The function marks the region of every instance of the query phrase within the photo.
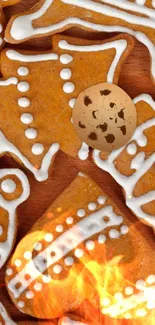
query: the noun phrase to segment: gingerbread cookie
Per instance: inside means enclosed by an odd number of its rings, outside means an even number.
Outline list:
[[[155,55],[155,38],[154,34],[155,22],[155,9],[154,0],[127,0],[123,1],[111,0],[56,0],[52,1],[46,0],[40,0],[37,5],[27,12],[19,14],[11,18],[6,31],[6,36],[10,43],[18,43],[34,37],[40,37],[42,36],[60,32],[73,26],[77,26],[90,31],[101,32],[119,32],[128,33],[144,44],[148,48],[151,58],[151,70],[153,78],[155,78],[155,69],[154,65]]]
[[[4,7],[8,6],[13,5],[21,1],[22,0],[0,0],[0,50],[3,47],[4,43],[4,32],[5,20],[5,16],[3,12],[3,7]]]
[[[17,215],[16,210],[18,206],[28,198],[30,192],[29,183],[26,177],[23,172],[17,169],[1,169],[0,172],[0,268],[3,266],[9,256],[14,244],[17,231]]]
[[[154,134],[155,130],[155,103],[151,97],[145,93],[133,99],[136,106],[137,114],[137,127],[131,139],[127,145],[119,149],[112,152],[109,156],[97,150],[94,151],[93,156],[94,161],[101,169],[105,170],[111,174],[118,184],[122,186],[125,196],[126,204],[141,221],[151,226],[155,229],[155,170],[154,172],[155,154],[154,152],[155,144]]]
[[[129,220],[125,214],[121,212],[115,203],[101,190],[96,183],[84,174],[80,173],[69,186],[56,200],[18,245],[6,269],[6,284],[11,298],[19,310],[39,318],[46,318],[51,319],[59,317],[78,308],[85,299],[89,300],[95,308],[105,315],[116,318],[138,318],[152,312],[155,308],[154,292],[155,274],[155,267],[154,258],[155,246],[154,237],[150,229],[141,223],[135,223],[135,219]]]
[[[137,121],[137,115],[135,106],[131,98],[119,87],[113,84],[103,83],[91,87],[83,91],[77,98],[73,112],[73,123],[76,131],[80,139],[88,144],[92,147],[99,150],[111,152],[112,150],[120,148],[128,142],[132,136],[135,130]]]
[[[53,51],[40,52],[20,51],[8,49],[4,50],[1,55],[1,67],[3,76],[5,80],[0,80],[0,94],[3,99],[3,104],[0,111],[0,141],[2,145],[0,149],[0,155],[7,151],[25,165],[35,176],[39,181],[44,180],[48,177],[48,170],[50,165],[59,149],[73,156],[77,156],[81,159],[87,159],[89,151],[88,146],[79,139],[71,122],[72,112],[73,107],[78,94],[86,88],[93,85],[104,81],[117,83],[119,76],[121,67],[125,59],[132,49],[134,44],[133,39],[127,35],[123,35],[104,41],[89,41],[71,38],[63,36],[55,36],[53,39]],[[10,110],[13,114],[10,120]]]

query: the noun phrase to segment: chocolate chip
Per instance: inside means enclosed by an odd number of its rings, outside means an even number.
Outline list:
[[[116,104],[111,102],[110,105],[110,106],[112,109],[115,105]]]
[[[92,114],[93,118],[96,119],[96,114],[95,116],[96,111],[93,111]]]
[[[112,134],[108,134],[105,138],[108,144],[109,143],[113,143],[115,140],[115,136]]]
[[[106,89],[105,90],[101,90],[100,92],[101,96],[106,96],[110,94],[112,92],[110,90]]]
[[[84,97],[84,102],[85,106],[87,106],[91,104],[92,104],[92,103],[91,99],[87,96]]]
[[[124,125],[120,127],[120,131],[121,130],[123,135],[126,135],[126,126]]]
[[[87,127],[79,121],[79,127],[84,129],[85,128]]]
[[[103,132],[107,131],[108,126],[107,123],[103,123],[105,124],[101,124],[97,126],[97,129],[101,129],[102,133]]]
[[[97,136],[95,132],[93,132],[89,134],[88,138],[92,140],[97,140]]]
[[[117,123],[117,117],[115,120],[115,123]]]
[[[124,114],[123,110],[125,109],[121,109],[119,113],[118,111],[118,116],[122,119],[124,120]]]
[[[108,119],[113,120],[113,118],[111,117]]]

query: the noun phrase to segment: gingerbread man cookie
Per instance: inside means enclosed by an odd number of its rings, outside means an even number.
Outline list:
[[[4,79],[0,81],[0,94],[3,101],[0,112],[0,140],[1,144],[0,153],[1,155],[8,151],[12,155],[33,173],[37,180],[41,181],[47,178],[50,165],[59,149],[73,156],[77,156],[81,159],[87,159],[89,151],[88,146],[79,139],[75,131],[71,121],[73,107],[78,94],[86,88],[93,85],[104,81],[117,83],[119,76],[121,67],[125,59],[132,49],[134,44],[133,38],[127,35],[122,35],[105,41],[89,41],[71,38],[63,36],[55,36],[53,39],[53,50],[39,53],[35,52],[6,49],[1,53],[1,68]],[[10,120],[10,110],[12,115]]]
[[[30,193],[29,183],[26,177],[23,172],[17,169],[1,169],[0,172],[0,269],[4,265],[13,247],[15,241],[17,230],[17,215],[16,210],[19,205],[27,199]]]
[[[98,167],[109,172],[112,176],[122,188],[125,195],[126,204],[141,221],[149,225],[155,229],[155,174],[154,170],[155,156],[154,150],[155,146],[154,131],[155,133],[155,102],[148,94],[142,94],[134,99],[137,111],[137,127],[131,139],[127,145],[114,151],[109,155],[99,151],[95,150],[93,154],[93,158]]]
[[[57,318],[79,307],[85,299],[89,300],[95,308],[105,315],[116,318],[138,318],[153,312],[155,308],[155,267],[154,258],[155,246],[154,237],[150,229],[134,219],[130,220],[119,209],[111,199],[101,190],[96,183],[84,174],[80,173],[69,186],[56,200],[18,245],[6,269],[6,284],[11,298],[19,310],[36,317],[50,319]]]
[[[151,72],[154,80],[155,76],[155,69],[154,65],[155,55],[155,38],[154,34],[155,22],[155,5],[154,0],[87,0],[40,0],[37,5],[27,12],[19,14],[11,18],[6,31],[6,36],[10,43],[18,43],[34,37],[40,37],[42,36],[60,32],[72,26],[76,26],[90,31],[101,32],[119,32],[128,33],[144,44],[148,48],[151,58]]]

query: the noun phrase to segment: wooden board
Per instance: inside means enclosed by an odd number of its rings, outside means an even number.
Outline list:
[[[42,183],[37,182],[31,173],[25,171],[29,179],[31,187],[31,194],[29,199],[18,208],[19,222],[17,244],[33,224],[43,213],[54,200],[62,191],[75,177],[79,170],[85,172],[93,178],[103,189],[107,194],[113,198],[118,205],[126,214],[130,219],[132,215],[130,211],[126,208],[121,188],[117,184],[108,173],[101,170],[94,165],[91,158],[87,161],[83,162],[78,159],[72,158],[61,152],[57,155],[49,180]],[[119,82],[119,85],[133,98],[143,92],[148,93],[154,97],[155,97],[155,88],[151,80],[149,71],[150,67],[150,59],[147,49],[140,43],[137,42],[134,50],[123,66]],[[19,320],[23,320],[27,321],[31,318],[19,312],[11,302],[7,293],[5,286],[4,276],[5,272],[5,266],[0,272],[0,299],[5,305],[15,321]],[[49,37],[31,41],[15,47],[18,48],[26,48],[42,50],[43,49],[49,49],[51,46],[51,39]],[[33,4],[39,2],[36,0],[24,0],[21,4],[6,9],[5,12],[8,20],[13,13],[21,11],[28,8]],[[4,168],[20,167],[13,160],[12,158],[4,157],[0,159],[0,168]],[[100,33],[97,38],[103,39],[108,36]],[[149,230],[151,237],[153,234],[153,230]],[[89,34],[89,38],[93,38],[93,34]]]

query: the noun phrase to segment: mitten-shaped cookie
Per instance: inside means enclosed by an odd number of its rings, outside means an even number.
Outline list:
[[[105,81],[117,83],[122,65],[125,59],[133,47],[134,43],[132,38],[126,35],[122,35],[105,41],[89,41],[71,38],[63,36],[57,36],[53,38],[53,50],[40,53],[36,52],[22,51],[7,49],[2,52],[1,57],[1,68],[4,79],[0,81],[0,94],[2,99],[0,113],[0,140],[1,144],[0,153],[9,152],[16,159],[24,164],[35,176],[39,181],[44,180],[48,177],[48,170],[59,148],[66,153],[83,159],[87,159],[89,150],[88,146],[82,142],[77,136],[71,121],[72,111],[75,101],[79,93],[86,88],[97,83]]]
[[[51,1],[45,0],[40,0],[37,5],[27,12],[19,14],[11,18],[6,32],[6,36],[9,42],[16,43],[24,41],[30,38],[57,33],[72,26],[76,26],[90,31],[103,32],[126,32],[135,37],[147,47],[151,56],[152,66],[151,70],[153,78],[155,78],[154,60],[155,44],[154,27],[155,29],[155,15],[154,0],[140,1],[135,0],[131,1],[99,0],[100,1],[92,0],[91,1],[85,0],[55,0]]]
[[[131,139],[127,145],[112,152],[109,156],[103,152],[95,150],[93,154],[94,161],[100,168],[109,172],[122,188],[125,195],[126,204],[141,221],[151,226],[155,229],[155,169],[154,171],[155,155],[154,151],[155,145],[155,140],[154,136],[155,128],[155,103],[151,97],[145,93],[133,99],[136,106],[137,114],[137,127]]]
[[[23,172],[17,169],[1,169],[0,172],[0,269],[6,261],[13,247],[15,241],[17,230],[17,214],[16,210],[19,205],[28,198],[30,192],[29,183],[26,177]]]
[[[81,172],[69,186],[56,200],[18,245],[8,264],[6,272],[6,284],[11,298],[18,309],[25,313],[40,318],[54,319],[78,308],[85,299],[89,300],[97,311],[100,307],[101,314],[116,318],[136,318],[148,313],[155,307],[154,294],[155,271],[154,254],[155,244],[153,234],[150,229],[139,222],[137,227],[135,219],[129,219],[101,189],[95,182]]]

